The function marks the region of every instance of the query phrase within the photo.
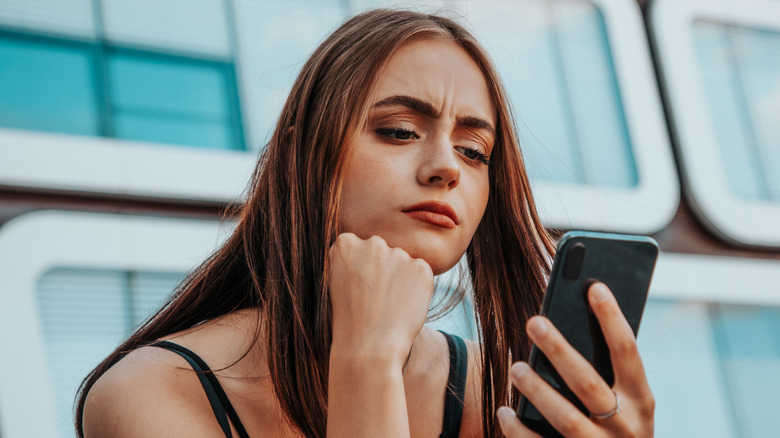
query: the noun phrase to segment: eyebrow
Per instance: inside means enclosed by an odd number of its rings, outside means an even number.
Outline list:
[[[436,119],[440,118],[441,114],[430,102],[412,96],[400,95],[396,95],[384,99],[374,104],[372,108],[376,108],[388,106],[403,106],[431,118]],[[458,117],[456,120],[456,125],[485,130],[489,132],[495,137],[495,129],[491,123],[482,118],[471,115]]]

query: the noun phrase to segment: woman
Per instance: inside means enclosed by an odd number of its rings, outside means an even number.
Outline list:
[[[233,235],[213,256],[185,280],[171,300],[85,379],[77,404],[76,429],[85,437],[188,436],[500,436],[534,436],[504,407],[518,402],[518,392],[510,385],[510,361],[526,359],[532,341],[541,347],[592,412],[613,414],[603,419],[584,416],[522,363],[512,366],[511,378],[559,431],[570,436],[652,435],[653,402],[631,332],[609,292],[600,284],[591,289],[591,301],[615,355],[616,384],[612,389],[570,348],[546,319],[537,316],[553,246],[535,211],[505,92],[484,51],[464,29],[448,19],[409,12],[376,10],[353,17],[321,44],[302,69],[253,178],[251,192]],[[457,339],[423,327],[433,291],[433,276],[451,269],[465,253],[482,340],[463,349]],[[218,379],[191,370],[213,368]],[[622,399],[622,412],[615,414],[617,393]]]

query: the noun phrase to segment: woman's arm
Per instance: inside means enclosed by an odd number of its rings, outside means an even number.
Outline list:
[[[332,313],[332,345],[330,354],[327,435],[331,437],[357,436],[388,437],[404,437],[410,434],[402,374],[403,365],[414,340],[425,322],[433,291],[433,274],[429,265],[421,259],[412,259],[404,250],[388,247],[384,240],[377,236],[364,240],[350,233],[340,234],[330,250],[328,261],[329,289]]]
[[[518,362],[511,368],[511,378],[514,384],[558,431],[568,437],[653,437],[655,402],[646,377],[633,332],[623,315],[613,295],[604,283],[596,283],[590,287],[588,295],[590,305],[598,319],[609,349],[615,377],[615,384],[610,388],[593,367],[567,342],[550,321],[543,317],[534,317],[530,319],[527,327],[529,335],[533,341],[546,355],[567,384],[591,412],[602,413],[604,418],[588,418],[539,376],[525,362]],[[504,407],[497,413],[505,437],[539,437],[520,422],[512,409]]]

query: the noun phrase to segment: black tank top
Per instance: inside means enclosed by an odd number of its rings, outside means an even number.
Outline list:
[[[250,438],[227,396],[213,372],[203,360],[193,352],[177,344],[167,341],[158,341],[148,345],[169,350],[183,357],[195,371],[206,394],[216,418],[227,438],[233,438],[229,422],[232,422],[240,438]],[[450,356],[450,369],[445,399],[444,424],[440,438],[450,438],[457,437],[459,433],[463,408],[467,370],[467,351],[465,343],[460,337],[442,332],[447,340]]]

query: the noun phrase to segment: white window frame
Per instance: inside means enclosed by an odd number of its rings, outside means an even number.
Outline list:
[[[220,202],[239,202],[249,181],[257,159],[257,151],[233,151],[200,149],[172,145],[87,136],[47,133],[6,128],[0,128],[0,186],[45,189],[72,192],[83,192],[138,197]]]
[[[740,244],[762,247],[780,246],[780,203],[747,200],[737,197],[729,187],[719,151],[694,45],[693,23],[700,20],[749,28],[773,29],[780,32],[780,2],[773,0],[751,0],[742,2],[701,0],[658,0],[651,3],[650,27],[658,57],[666,97],[670,107],[683,176],[686,182],[684,189],[695,212],[710,229],[722,238]]]
[[[4,353],[0,365],[0,434],[3,438],[42,437],[58,436],[55,407],[47,366],[42,328],[36,296],[40,278],[51,269],[65,267],[123,270],[187,272],[203,261],[226,236],[226,232],[233,227],[212,221],[139,217],[69,212],[41,211],[20,216],[0,227],[0,350]]]
[[[600,10],[603,16],[620,96],[636,166],[638,179],[636,187],[626,188],[598,187],[537,181],[531,181],[539,212],[544,223],[549,226],[567,229],[581,228],[617,232],[648,234],[661,230],[671,221],[679,205],[679,183],[650,53],[641,12],[635,0],[588,0]]]

